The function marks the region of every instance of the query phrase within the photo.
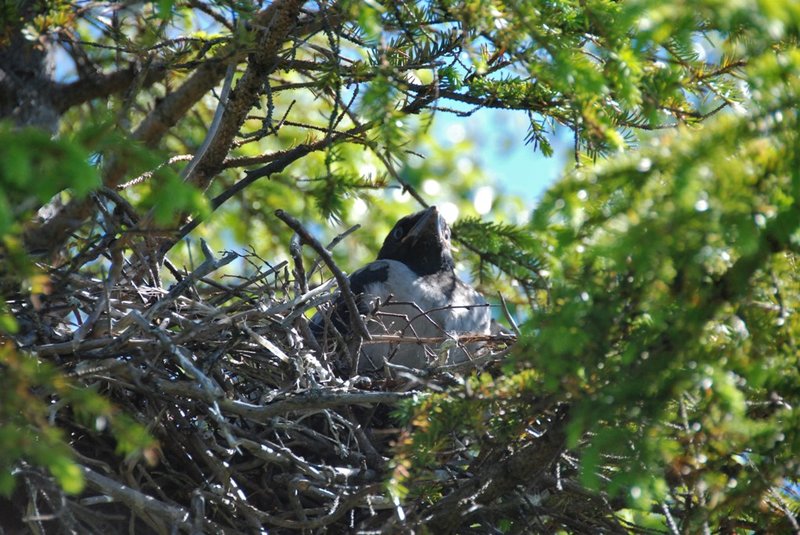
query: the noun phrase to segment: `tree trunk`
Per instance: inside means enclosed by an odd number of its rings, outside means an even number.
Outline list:
[[[47,35],[31,35],[27,32],[32,28],[28,24],[42,8],[40,3],[25,0],[14,6],[6,6],[2,15],[5,31],[0,38],[0,118],[12,120],[18,127],[33,126],[55,133],[58,127],[59,113],[52,99],[52,78],[54,71],[53,44]]]

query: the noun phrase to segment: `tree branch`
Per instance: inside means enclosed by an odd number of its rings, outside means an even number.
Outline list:
[[[314,249],[319,255],[334,275],[336,279],[350,316],[350,320],[353,328],[360,336],[366,340],[370,340],[371,336],[364,323],[359,311],[351,288],[349,279],[336,265],[329,251],[318,242],[298,221],[280,209],[275,211],[275,215],[285,223],[300,236],[302,240]]]
[[[90,486],[110,497],[125,504],[134,511],[143,516],[152,516],[164,522],[166,526],[180,527],[190,533],[192,526],[192,516],[189,510],[182,507],[176,506],[161,502],[150,496],[122,484],[110,478],[104,476],[85,466],[80,466],[83,475]],[[202,523],[208,530],[217,533],[233,533],[212,521],[203,519]]]
[[[126,90],[137,77],[142,75],[135,64],[129,68],[106,74],[83,78],[74,82],[66,84],[54,84],[51,89],[52,94],[59,96],[55,102],[58,112],[63,113],[70,108],[97,98],[105,98],[113,94]],[[149,86],[164,78],[169,71],[167,64],[160,62],[151,63],[142,77],[142,87]]]
[[[223,114],[216,136],[210,142],[208,148],[197,164],[196,169],[187,177],[187,181],[204,190],[219,171],[225,158],[249,111],[264,88],[265,81],[278,63],[278,55],[297,23],[303,0],[282,0],[273,3],[253,20],[253,28],[264,28],[258,32],[256,49],[250,54],[247,67],[232,93]]]

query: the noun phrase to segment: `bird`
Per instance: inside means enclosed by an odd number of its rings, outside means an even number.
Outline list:
[[[399,335],[404,338],[449,338],[456,341],[460,334],[489,334],[491,321],[489,304],[481,294],[456,275],[451,240],[451,229],[435,205],[399,219],[386,237],[375,260],[349,275],[349,283],[360,313],[365,316],[368,332],[372,335]],[[453,364],[467,361],[479,345],[450,343],[439,344],[370,342],[362,345],[358,357],[358,373],[373,372],[385,368],[386,363],[422,370],[434,363]],[[332,326],[345,335],[349,334],[350,321],[343,297],[339,295],[328,314],[318,312],[311,320],[312,331],[319,333]]]

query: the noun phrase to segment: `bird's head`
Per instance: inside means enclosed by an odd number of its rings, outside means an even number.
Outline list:
[[[404,217],[397,222],[386,238],[378,254],[378,259],[389,259],[402,262],[419,275],[427,275],[447,270],[452,270],[454,266],[450,240],[450,229],[446,222],[435,206],[426,209]]]

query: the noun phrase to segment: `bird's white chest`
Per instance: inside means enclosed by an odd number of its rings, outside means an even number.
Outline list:
[[[386,280],[365,284],[364,295],[374,312],[368,320],[368,328],[372,334],[386,334],[400,336],[405,340],[401,343],[365,344],[363,353],[366,360],[362,365],[365,369],[381,367],[385,360],[410,367],[423,367],[432,360],[438,358],[436,345],[409,342],[414,339],[442,338],[449,335],[469,333],[484,334],[489,332],[490,312],[487,303],[479,293],[450,273],[419,276],[400,262],[385,260],[374,263],[363,269],[388,269]],[[463,347],[449,352],[447,362],[467,361],[469,349]]]

